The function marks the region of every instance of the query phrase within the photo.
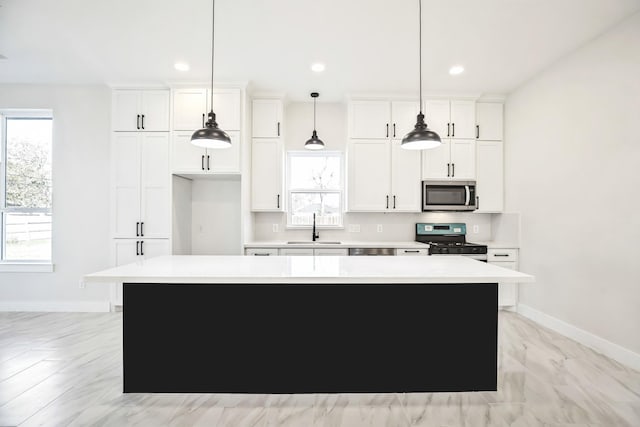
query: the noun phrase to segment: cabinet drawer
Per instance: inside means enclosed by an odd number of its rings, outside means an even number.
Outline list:
[[[488,249],[487,254],[488,260],[489,262],[496,261],[517,261],[518,255],[518,249]]]
[[[277,256],[278,254],[278,249],[276,248],[249,248],[245,250],[245,255],[250,256]]]
[[[428,255],[428,249],[406,248],[399,248],[397,249],[396,250],[396,256],[417,256]]]

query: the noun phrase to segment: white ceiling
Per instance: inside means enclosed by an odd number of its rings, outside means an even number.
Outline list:
[[[252,90],[285,92],[292,99],[307,99],[311,89],[321,92],[320,101],[341,99],[348,92],[417,92],[418,74],[417,0],[216,0],[216,81],[249,82]],[[0,60],[0,82],[56,83],[161,84],[182,81],[207,82],[210,71],[211,0],[0,0],[0,53],[8,58]],[[423,0],[423,54],[425,92],[507,93],[555,61],[640,9],[640,0]],[[455,64],[465,65],[465,73],[456,77],[448,76],[448,68]],[[309,70],[313,61],[326,62],[327,70],[319,75]],[[176,71],[172,66],[179,59],[192,65],[188,73]]]

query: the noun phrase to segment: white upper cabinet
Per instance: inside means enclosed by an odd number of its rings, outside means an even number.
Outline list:
[[[414,129],[419,111],[419,103],[412,101],[392,101],[391,106],[392,122],[391,137],[395,139],[401,139],[408,133]]]
[[[476,148],[477,171],[476,188],[477,204],[478,208],[476,212],[502,212],[504,208],[504,189],[503,146],[503,141],[476,141]]]
[[[390,210],[394,211],[417,212],[421,211],[421,153],[417,150],[408,150],[401,148],[401,139],[393,139],[391,147],[391,193]]]
[[[113,128],[114,131],[126,131],[130,132],[139,131],[169,131],[170,92],[167,90],[123,90],[113,90],[112,104]]]
[[[466,139],[475,138],[475,105],[474,101],[462,100],[452,100],[436,99],[425,101],[425,121],[430,129],[434,130],[442,138]]]
[[[348,210],[353,211],[388,211],[390,204],[390,193],[391,187],[390,182],[391,172],[390,149],[390,142],[385,139],[374,140],[353,139],[349,142],[348,153]]]
[[[241,172],[240,157],[241,149],[240,133],[237,131],[228,131],[227,133],[231,139],[231,147],[219,149],[207,149],[193,145],[191,141],[192,132],[173,132],[172,149],[173,154],[171,169],[173,173],[194,174],[235,174]]]
[[[252,202],[251,207],[253,211],[276,211],[280,212],[284,211],[285,202],[284,197],[284,181],[283,177],[284,155],[284,148],[283,141],[278,138],[271,139],[263,138],[254,138],[252,141],[252,185],[251,192]]]
[[[252,138],[280,138],[282,134],[283,101],[279,99],[254,99],[252,106]]]
[[[211,98],[210,89],[200,88],[189,88],[187,89],[175,89],[173,92],[173,130],[178,131],[189,131],[194,132],[198,129],[203,128],[208,118],[208,114],[211,109]],[[222,89],[214,88],[213,109],[216,116],[216,121],[221,129],[228,133],[229,131],[240,130],[241,124],[241,93],[239,89],[229,88]]]
[[[476,133],[475,137],[480,140],[491,141],[503,141],[503,103],[478,102],[476,105]]]
[[[475,140],[471,139],[443,139],[442,143],[439,147],[422,151],[422,180],[475,180]]]
[[[169,198],[168,133],[114,133],[112,147],[113,151],[112,155],[114,172],[113,181],[114,213],[113,236],[119,238],[134,238],[138,237],[155,238],[169,238]]]
[[[359,100],[349,102],[349,137],[361,139],[388,139],[391,135],[391,105],[389,101],[383,100]]]

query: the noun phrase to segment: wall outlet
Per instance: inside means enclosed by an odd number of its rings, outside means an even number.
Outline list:
[[[81,289],[85,289],[86,285],[84,281],[85,280],[80,279],[79,282],[79,288]]]
[[[478,234],[479,232],[479,225],[473,225],[472,229],[474,234]]]
[[[379,233],[383,232],[383,226],[382,224],[378,224],[377,227],[377,232]]]
[[[273,224],[272,225],[272,232],[277,233],[279,230],[279,224],[275,223]]]
[[[349,232],[354,233],[359,233],[360,231],[360,225],[358,224],[349,224],[348,229]]]

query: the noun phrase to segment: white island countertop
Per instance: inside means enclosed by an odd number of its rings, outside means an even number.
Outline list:
[[[164,283],[190,283],[194,284],[215,283],[252,283],[259,284],[282,283],[354,284],[361,283],[412,283],[431,284],[516,282],[521,283],[534,282],[533,276],[471,259],[457,256],[437,257],[400,257],[388,256],[366,257],[330,256],[259,257],[243,256],[183,256],[173,255],[153,258],[86,275],[84,279],[88,282]]]

